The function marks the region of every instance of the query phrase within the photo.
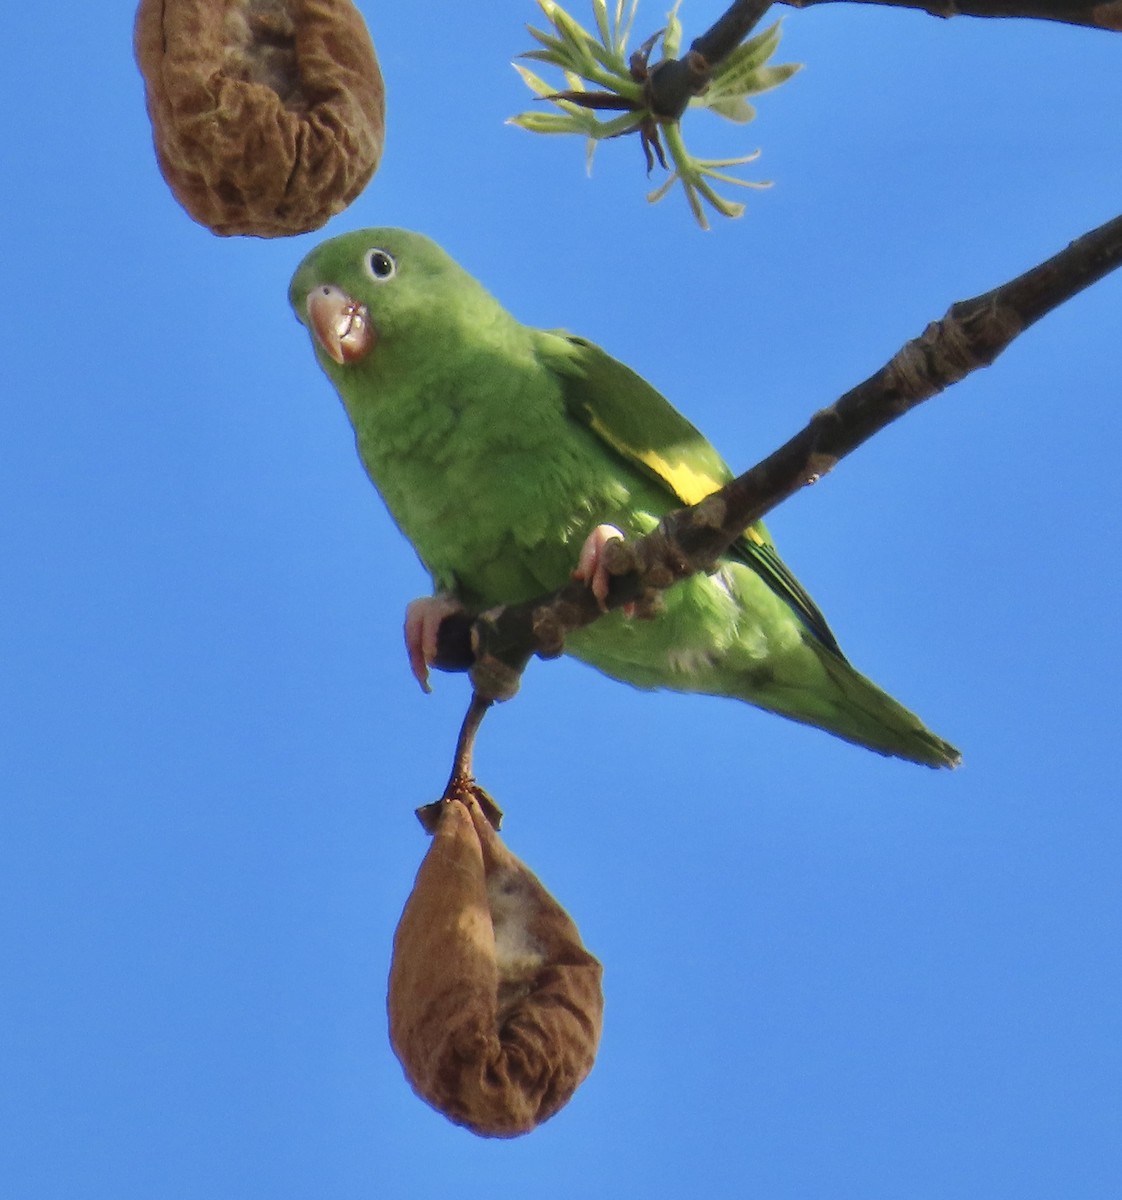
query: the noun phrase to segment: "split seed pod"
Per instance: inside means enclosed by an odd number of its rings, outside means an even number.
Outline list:
[[[193,218],[220,235],[285,236],[317,229],[359,195],[377,167],[384,141],[384,88],[378,62],[363,19],[350,0],[141,0],[135,24],[135,52],[144,80],[158,163],[171,190]]]
[[[390,1039],[415,1092],[451,1120],[485,1136],[510,1137],[529,1132],[564,1106],[593,1066],[602,1024],[601,964],[583,948],[576,925],[524,864],[507,850],[472,794],[444,802],[436,831],[397,929],[389,985]]]

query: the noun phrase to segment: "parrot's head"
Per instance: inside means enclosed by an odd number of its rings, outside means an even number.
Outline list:
[[[290,284],[289,299],[298,320],[309,329],[321,366],[338,385],[358,376],[373,376],[399,363],[424,362],[434,349],[454,339],[455,330],[478,325],[492,310],[501,311],[491,296],[434,242],[419,234],[400,229],[370,228],[341,235],[317,246],[299,265]]]

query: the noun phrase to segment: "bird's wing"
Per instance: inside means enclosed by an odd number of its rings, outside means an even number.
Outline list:
[[[543,333],[539,345],[542,356],[561,381],[565,406],[571,418],[587,427],[629,466],[637,467],[664,489],[671,504],[693,505],[734,478],[731,471],[705,437],[656,390],[641,377],[593,343],[562,332]],[[793,609],[820,643],[838,655],[842,653],[820,610],[779,557],[763,522],[756,522],[730,548],[729,555],[749,566]]]

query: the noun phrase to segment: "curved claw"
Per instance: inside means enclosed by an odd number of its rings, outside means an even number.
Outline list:
[[[404,635],[409,663],[412,673],[425,693],[431,693],[432,689],[429,683],[429,666],[436,658],[438,633],[441,622],[447,617],[462,611],[462,606],[453,597],[438,595],[416,599],[407,605],[404,626]]]

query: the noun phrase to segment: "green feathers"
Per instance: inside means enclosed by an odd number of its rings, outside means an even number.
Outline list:
[[[369,229],[331,239],[309,254],[293,277],[289,299],[348,412],[366,471],[433,578],[434,588],[473,609],[525,600],[567,582],[589,532],[605,522],[632,536],[650,531],[666,512],[701,499],[732,477],[728,468],[703,436],[642,378],[586,340],[523,326],[429,239],[397,229]],[[778,556],[765,527],[757,523],[738,541],[714,573],[687,579],[667,592],[665,613],[653,621],[630,621],[615,611],[569,638],[568,653],[633,686],[734,696],[881,752],[936,766],[957,764],[959,753],[849,665],[819,610]]]

